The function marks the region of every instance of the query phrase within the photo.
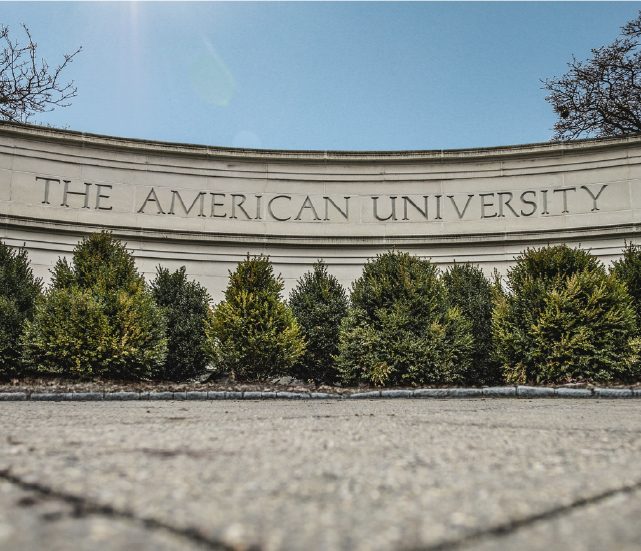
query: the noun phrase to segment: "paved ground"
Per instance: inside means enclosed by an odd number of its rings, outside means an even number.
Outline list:
[[[523,399],[405,400],[348,401],[0,403],[0,550],[46,550],[311,549],[546,549],[641,550],[641,400],[527,400]]]

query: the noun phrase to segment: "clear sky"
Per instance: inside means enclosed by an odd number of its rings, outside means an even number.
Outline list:
[[[572,54],[585,59],[593,48],[615,39],[621,26],[641,9],[641,2],[544,2],[524,3],[496,2],[208,3],[127,3],[0,3],[0,23],[9,26],[14,38],[24,38],[18,24],[26,22],[39,46],[40,54],[52,64],[81,44],[84,49],[66,73],[78,86],[78,96],[70,107],[39,116],[36,122],[101,134],[225,146],[294,149],[389,150],[476,147],[548,141],[555,118],[539,79],[562,74]]]

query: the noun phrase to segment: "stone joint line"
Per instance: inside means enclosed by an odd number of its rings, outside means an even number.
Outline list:
[[[556,506],[531,515],[516,519],[484,529],[474,531],[459,538],[445,541],[420,548],[420,551],[450,551],[465,548],[486,539],[503,537],[536,523],[555,519],[562,515],[568,514],[575,510],[600,503],[614,496],[634,493],[641,490],[641,480],[618,488],[606,490],[597,494],[576,499],[570,503]]]
[[[131,511],[117,509],[111,506],[96,503],[82,496],[60,491],[41,483],[26,480],[14,474],[8,469],[0,470],[0,480],[4,480],[28,491],[34,492],[46,497],[63,501],[73,506],[76,511],[83,514],[94,514],[121,519],[142,524],[145,528],[164,530],[187,539],[208,549],[219,551],[231,551],[237,548],[221,541],[208,538],[194,528],[187,528],[176,527],[153,518],[138,517]],[[464,548],[486,539],[503,537],[536,523],[554,519],[578,509],[598,504],[614,496],[634,493],[641,490],[641,480],[621,487],[607,490],[597,494],[576,499],[572,502],[547,509],[540,512],[483,529],[472,532],[459,538],[444,541],[413,550],[414,551],[450,551]],[[252,546],[247,551],[260,551],[260,547]]]
[[[91,514],[124,520],[137,523],[150,530],[163,530],[184,538],[207,549],[218,551],[233,551],[237,548],[224,542],[209,538],[201,533],[198,529],[187,527],[177,527],[150,517],[139,517],[129,510],[117,509],[110,505],[97,503],[82,496],[57,490],[45,484],[24,479],[7,469],[2,469],[0,473],[0,479],[15,485],[26,491],[34,492],[44,497],[61,501],[69,504],[79,513],[86,515]],[[258,551],[257,548],[252,548],[247,551]]]

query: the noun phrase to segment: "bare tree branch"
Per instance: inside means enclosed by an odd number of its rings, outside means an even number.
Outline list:
[[[65,54],[63,62],[54,68],[50,67],[44,59],[38,60],[37,53],[37,43],[34,42],[27,26],[22,25],[28,41],[23,45],[11,39],[8,27],[0,25],[0,43],[4,44],[0,56],[0,119],[16,122],[27,122],[34,114],[51,111],[56,107],[66,107],[70,105],[70,100],[76,96],[77,90],[73,81],[63,84],[61,74],[82,49],[81,47],[69,54]]]
[[[621,34],[612,44],[592,49],[592,58],[586,61],[579,61],[574,56],[568,64],[569,71],[564,76],[543,80],[543,88],[549,92],[546,98],[559,117],[554,126],[554,140],[563,140],[594,136],[618,136],[641,132],[641,11],[636,19],[627,23],[621,30]]]

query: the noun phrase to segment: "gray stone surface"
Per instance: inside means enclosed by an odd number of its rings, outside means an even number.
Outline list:
[[[478,398],[483,395],[483,388],[452,388],[449,395],[453,398]]]
[[[381,391],[369,391],[367,392],[356,392],[348,395],[348,398],[353,399],[367,399],[380,398],[381,396]]]
[[[311,393],[310,394],[310,398],[315,399],[341,399],[341,396],[336,394],[325,393],[319,392],[313,392]]]
[[[257,399],[261,399],[263,393],[260,391],[247,391],[243,393],[243,398],[246,399],[256,400]]]
[[[413,394],[413,390],[408,390],[402,389],[404,390],[385,390],[381,391],[381,397],[386,398],[410,398]]]
[[[511,397],[516,396],[516,386],[502,386],[500,387],[487,387],[482,389],[483,396],[492,397]]]
[[[45,550],[50,551],[98,551],[122,550],[151,551],[179,551],[185,548],[185,539],[162,529],[149,530],[140,521],[123,518],[114,518],[102,515],[88,514],[67,502],[21,488],[4,480],[0,480],[0,550],[7,551]]]
[[[117,401],[140,400],[230,400],[246,399],[250,400],[269,399],[362,399],[385,398],[399,399],[408,398],[457,398],[476,397],[499,398],[512,397],[541,398],[555,397],[576,398],[641,398],[641,393],[638,389],[620,388],[599,388],[591,389],[562,387],[558,388],[521,386],[517,387],[506,386],[503,387],[467,388],[417,389],[390,389],[378,391],[360,391],[343,394],[317,392],[291,391],[197,391],[163,392],[150,391],[136,392],[40,392],[31,393],[19,392],[0,392],[0,401],[32,400],[37,401],[94,401],[98,400]]]
[[[592,390],[588,389],[576,388],[556,388],[556,396],[564,398],[592,398],[593,394]]]
[[[173,400],[173,393],[171,392],[150,392],[148,398],[150,400]]]
[[[307,398],[310,396],[309,393],[297,392],[288,392],[282,391],[284,392],[277,392],[276,395],[277,398],[286,399],[290,399],[297,400]]]
[[[59,401],[63,400],[63,393],[43,392],[32,392],[29,397],[30,400],[35,401]]]
[[[170,547],[175,537],[184,550],[203,549],[193,535],[205,540],[204,548],[321,549],[391,550],[412,548],[435,549],[441,544],[496,549],[632,549],[641,539],[637,488],[641,488],[641,400],[530,400],[469,398],[462,400],[271,400],[255,401],[1,402],[0,478],[9,496],[0,506],[0,549],[27,551],[54,550],[59,542],[92,541],[96,529],[106,542],[92,548],[125,550]],[[45,523],[38,507],[11,507],[13,496],[24,489],[20,484],[35,484],[45,492],[53,512]],[[57,512],[67,503],[61,496],[73,497],[86,514],[70,518]]]
[[[129,400],[140,400],[141,397],[139,392],[127,391],[121,392],[104,392],[104,400],[116,400],[120,401]]]
[[[444,267],[462,259],[504,272],[521,250],[547,242],[561,242],[589,249],[607,264],[619,255],[626,240],[638,240],[641,205],[641,136],[630,136],[605,140],[522,145],[450,151],[351,152],[321,151],[249,151],[98,136],[53,129],[4,124],[0,124],[0,236],[7,245],[24,247],[29,253],[35,275],[49,281],[55,260],[71,251],[79,238],[101,227],[111,228],[133,251],[139,269],[152,278],[159,263],[185,265],[188,274],[209,289],[215,303],[222,299],[230,268],[250,254],[268,254],[288,293],[320,254],[345,286],[360,276],[364,262],[393,246],[427,258]],[[420,206],[425,197],[425,215],[411,205]],[[242,197],[244,208],[233,201]],[[344,214],[326,201],[331,200]]]
[[[104,399],[104,392],[73,392],[71,393],[66,393],[64,400],[83,401],[95,401]]]
[[[483,390],[479,388],[454,388],[450,390],[449,396],[457,398],[478,397],[483,396]]]
[[[0,401],[10,401],[27,400],[27,392],[4,392],[0,394]]]
[[[206,400],[208,399],[208,395],[207,391],[187,391],[186,394],[186,399],[191,400]]]
[[[641,490],[629,493],[620,493],[595,503],[573,509],[564,514],[552,519],[537,522],[510,533],[504,537],[485,537],[476,539],[461,547],[463,549],[474,549],[479,551],[502,550],[516,550],[525,549],[533,551],[548,551],[552,549],[566,549],[586,551],[638,551],[641,547],[641,536],[639,528],[639,518],[641,518]]]
[[[556,394],[555,389],[550,387],[541,387],[521,386],[517,386],[517,395],[520,397],[538,398],[545,397],[554,397]]]
[[[601,398],[629,398],[633,397],[633,392],[631,389],[621,388],[594,388],[594,396]]]
[[[414,398],[445,398],[451,395],[451,389],[418,389],[414,391]]]

